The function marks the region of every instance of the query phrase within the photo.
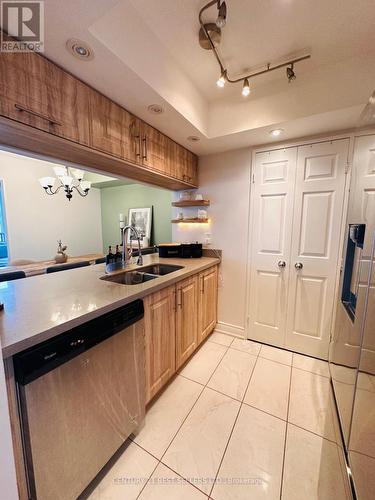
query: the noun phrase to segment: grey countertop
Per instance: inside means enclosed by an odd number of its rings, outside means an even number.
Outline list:
[[[102,264],[31,277],[24,279],[0,283],[0,299],[4,304],[4,311],[0,312],[0,335],[3,358],[9,357],[28,348],[123,305],[154,292],[219,263],[219,259],[208,257],[197,259],[159,259],[158,253],[145,256],[143,266],[160,262],[184,266],[183,269],[138,285],[123,285],[99,279],[105,275],[105,265]],[[128,269],[135,269],[141,266],[131,265]]]

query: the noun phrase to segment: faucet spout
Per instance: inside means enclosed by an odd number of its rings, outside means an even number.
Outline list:
[[[124,227],[122,231],[122,240],[123,245],[122,252],[122,265],[124,268],[127,267],[130,257],[128,254],[126,246],[127,238],[127,232],[130,231],[136,238],[138,242],[138,254],[137,265],[142,265],[143,263],[143,259],[141,251],[141,246],[139,233],[135,227],[129,225],[125,227]]]

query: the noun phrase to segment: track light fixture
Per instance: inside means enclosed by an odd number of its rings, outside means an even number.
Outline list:
[[[218,87],[223,88],[225,86],[226,78],[226,72],[224,71],[222,71],[221,75],[217,81],[217,83],[216,81]]]
[[[217,4],[218,12],[218,16],[216,22],[216,26],[221,29],[222,28],[226,25],[227,11],[227,7],[225,1],[224,1],[220,3],[220,0],[218,0]]]
[[[245,98],[246,97],[250,94],[251,91],[248,78],[245,78],[244,81],[243,85],[242,94]]]
[[[292,62],[291,66],[286,68],[286,74],[288,79],[288,83],[290,83],[296,79],[296,76],[294,70],[294,65]]]
[[[237,78],[232,78],[228,75],[228,71],[218,52],[217,47],[220,43],[221,39],[221,29],[226,25],[227,13],[227,6],[225,1],[219,0],[212,0],[199,11],[199,20],[200,24],[199,39],[200,46],[206,50],[211,50],[213,53],[220,68],[220,77],[217,81],[218,87],[223,88],[227,82],[232,84],[243,82],[242,95],[246,97],[250,94],[250,90],[249,79],[282,68],[286,68],[286,75],[289,83],[296,79],[296,75],[294,71],[294,66],[296,63],[311,58],[310,54],[303,55],[277,64],[266,63],[263,69],[253,73]],[[202,17],[203,13],[208,9],[215,5],[218,11],[218,16],[215,23],[204,23]]]

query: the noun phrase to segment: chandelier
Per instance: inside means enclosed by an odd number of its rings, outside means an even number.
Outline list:
[[[91,183],[83,180],[84,175],[84,171],[76,168],[55,166],[53,169],[56,177],[44,177],[39,179],[39,181],[44,190],[47,195],[55,195],[63,188],[66,196],[69,201],[72,199],[73,194],[73,190],[76,190],[81,197],[86,197],[91,187]]]
[[[243,82],[242,94],[245,98],[249,95],[251,91],[249,80],[259,75],[264,74],[282,68],[286,67],[286,75],[289,83],[296,79],[296,75],[294,71],[294,65],[303,60],[308,59],[312,56],[308,54],[276,64],[266,63],[263,69],[238,78],[231,78],[226,67],[219,54],[217,47],[220,43],[221,39],[221,30],[225,27],[227,19],[227,9],[226,2],[221,0],[212,0],[199,11],[199,22],[201,27],[199,33],[199,43],[202,48],[208,50],[212,50],[220,69],[220,75],[217,81],[217,86],[223,88],[227,82],[233,84]],[[202,19],[202,14],[208,9],[216,4],[218,13],[217,18],[215,23],[204,23]]]

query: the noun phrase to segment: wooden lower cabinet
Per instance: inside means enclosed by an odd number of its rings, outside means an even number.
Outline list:
[[[145,319],[146,364],[146,402],[150,401],[157,392],[165,385],[175,372],[175,312],[176,290],[174,285],[148,296],[144,299]]]
[[[212,331],[215,327],[217,322],[217,300],[218,278],[217,265],[199,274],[199,289],[198,312],[198,343],[201,343]]]
[[[162,388],[195,351],[199,345],[215,327],[217,319],[217,265],[201,273],[197,274],[149,296],[144,299],[145,317],[146,365],[146,401],[149,402]]]
[[[194,276],[181,282],[176,285],[177,300],[176,313],[176,369],[178,369],[191,355],[196,349],[198,345],[198,293],[199,289],[198,284],[198,276]]]

